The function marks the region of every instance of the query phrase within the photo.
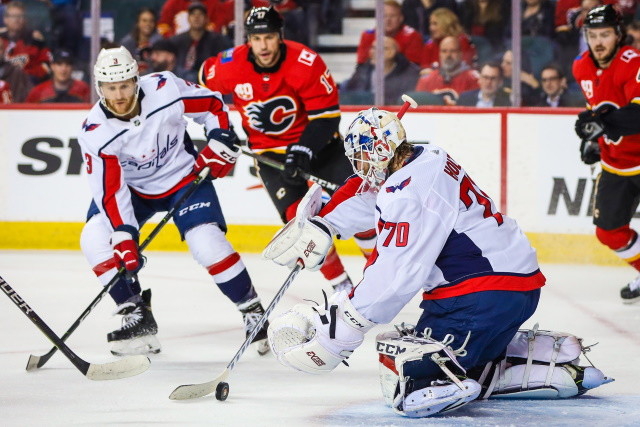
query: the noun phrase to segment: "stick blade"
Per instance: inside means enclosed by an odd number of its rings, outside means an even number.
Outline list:
[[[219,383],[226,380],[229,375],[229,369],[224,369],[226,370],[215,379],[204,383],[183,385],[179,386],[170,394],[169,399],[174,400],[187,400],[206,396],[216,391],[216,389]]]
[[[116,361],[102,364],[91,363],[85,375],[89,379],[98,381],[105,380],[122,379],[137,375],[144,372],[149,368],[150,364],[149,358],[143,355],[137,355],[133,356],[129,356]]]
[[[26,371],[30,372],[34,371],[38,369],[43,365],[44,365],[44,361],[41,365],[41,356],[38,356],[30,355],[27,363],[26,370]]]

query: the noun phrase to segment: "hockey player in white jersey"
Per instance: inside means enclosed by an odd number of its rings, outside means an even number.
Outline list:
[[[93,198],[81,236],[81,248],[103,286],[113,278],[121,266],[126,267],[127,277],[121,277],[109,292],[117,305],[116,313],[123,316],[122,327],[108,334],[107,339],[113,344],[112,351],[115,355],[157,353],[161,348],[156,336],[158,329],[151,310],[150,289],[142,292],[136,273],[142,266],[138,245],[140,227],[156,212],[168,211],[189,187],[199,171],[208,166],[212,178],[224,177],[232,168],[239,154],[234,145],[238,140],[230,125],[227,108],[218,93],[178,78],[170,72],[161,72],[139,77],[137,63],[124,47],[101,50],[94,68],[96,89],[100,97],[84,121],[79,137]],[[204,181],[173,215],[173,220],[196,261],[207,269],[216,285],[240,310],[244,319],[246,333],[250,332],[264,311],[242,260],[225,237],[226,225],[215,190],[210,181]],[[198,154],[186,130],[185,115],[203,126],[209,143]],[[266,328],[256,336],[259,353],[267,352]]]
[[[382,388],[386,403],[402,416],[424,417],[455,409],[481,396],[546,398],[574,396],[609,381],[597,368],[576,365],[583,349],[580,339],[572,335],[539,330],[519,331],[520,326],[534,313],[545,281],[534,250],[514,220],[499,212],[495,204],[445,151],[436,145],[414,146],[406,142],[405,129],[394,114],[374,108],[359,113],[345,137],[345,151],[356,172],[319,212],[300,217],[273,238],[263,255],[289,268],[299,262],[307,269],[317,269],[334,236],[345,239],[374,225],[378,233],[375,249],[366,266],[363,279],[351,293],[336,293],[322,306],[297,305],[271,322],[268,333],[270,345],[280,362],[303,372],[321,373],[333,370],[361,344],[365,333],[377,324],[389,323],[418,292],[423,291],[422,314],[414,327],[401,327],[377,336]]]

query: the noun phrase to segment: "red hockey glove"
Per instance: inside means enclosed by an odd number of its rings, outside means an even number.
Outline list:
[[[135,227],[128,225],[123,225],[116,228],[114,232],[111,235],[111,244],[113,248],[114,258],[119,267],[123,267],[129,272],[136,272],[142,267],[142,263],[138,248],[138,242],[139,234]]]
[[[208,144],[199,154],[194,167],[195,172],[200,172],[203,168],[208,166],[210,169],[210,175],[215,178],[221,178],[227,175],[235,165],[236,161],[240,154],[240,150],[236,146],[238,139],[234,131],[230,129],[214,129],[208,135]]]

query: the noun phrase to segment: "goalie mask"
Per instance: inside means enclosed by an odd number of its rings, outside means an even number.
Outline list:
[[[401,143],[406,141],[406,133],[400,121],[395,114],[390,112],[373,108],[359,112],[357,118],[351,123],[344,141],[345,153],[350,162],[355,173],[363,179],[363,183],[357,192],[362,193],[370,190],[377,191],[386,178],[388,166],[393,158],[396,149]]]
[[[110,111],[118,116],[125,116],[133,111],[137,102],[139,91],[139,79],[138,66],[137,62],[126,48],[122,47],[116,48],[102,49],[97,57],[94,69],[95,88],[100,98],[100,102]],[[101,84],[124,82],[128,80],[132,80],[133,84],[131,92],[131,98],[124,112],[117,109],[111,103],[110,97],[105,95]]]

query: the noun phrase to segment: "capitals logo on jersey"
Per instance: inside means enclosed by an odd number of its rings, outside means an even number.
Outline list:
[[[292,98],[288,96],[278,96],[265,101],[252,102],[244,107],[244,115],[247,116],[250,127],[265,134],[274,135],[278,135],[287,131],[292,125],[296,118],[297,108],[296,104]]]
[[[87,123],[87,119],[85,119],[82,124],[82,127],[85,132],[89,132],[94,130],[100,126],[100,124],[92,123]]]
[[[161,74],[153,74],[152,77],[154,77],[158,79],[158,81],[156,90],[158,90],[165,86],[167,80],[168,79]]]
[[[386,192],[389,193],[393,193],[397,190],[400,191],[406,187],[408,186],[411,181],[411,177],[408,177],[408,178],[404,180],[400,183],[398,185],[386,187]]]

